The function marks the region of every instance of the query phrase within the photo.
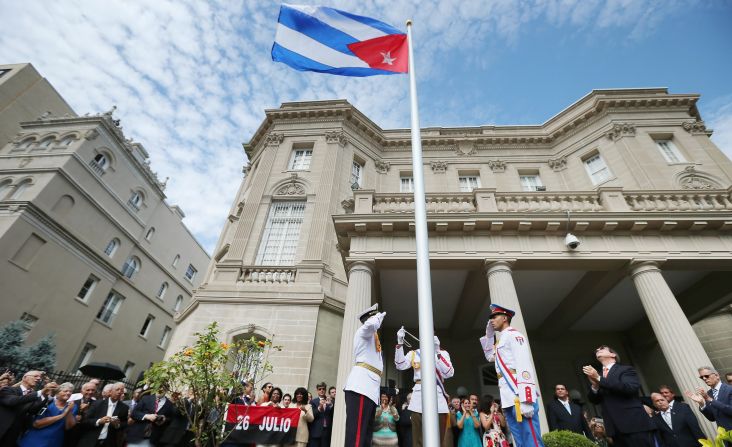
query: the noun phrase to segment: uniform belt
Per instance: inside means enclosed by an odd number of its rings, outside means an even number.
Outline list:
[[[357,362],[356,365],[364,368],[380,376],[382,375],[382,371],[375,367],[367,363],[363,362]]]
[[[499,372],[498,374],[497,372],[497,378],[500,379],[504,376]],[[514,375],[516,374],[516,370],[515,369],[511,369],[510,372]]]
[[[416,384],[421,384],[421,379],[417,379],[413,382]]]

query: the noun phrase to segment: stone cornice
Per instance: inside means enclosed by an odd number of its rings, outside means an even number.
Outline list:
[[[523,147],[549,147],[585,128],[609,112],[636,110],[682,110],[699,121],[696,105],[699,95],[693,94],[669,94],[666,88],[594,90],[542,124],[538,125],[512,125],[498,126],[492,125],[452,128],[433,127],[421,129],[423,150],[427,151],[434,150],[452,150],[458,155],[473,155],[477,150],[494,148],[498,146]],[[378,146],[385,152],[410,151],[411,141],[409,129],[384,130],[345,100],[320,101],[284,103],[280,108],[265,111],[266,117],[245,148],[249,156],[259,148],[264,137],[278,121],[287,124],[321,122],[341,122]],[[707,131],[697,124],[693,126],[693,131],[700,133]]]

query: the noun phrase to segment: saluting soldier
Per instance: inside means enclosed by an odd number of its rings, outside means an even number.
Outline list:
[[[347,379],[344,389],[344,394],[346,409],[346,432],[345,447],[366,447],[371,446],[374,419],[376,407],[379,403],[381,378],[383,367],[383,361],[380,343],[377,332],[380,327],[386,312],[379,313],[376,304],[361,312],[358,317],[362,324],[354,336],[353,346],[355,363]]]
[[[543,447],[538,414],[539,408],[538,402],[539,396],[533,367],[526,337],[509,324],[516,312],[498,305],[490,304],[491,313],[486,328],[486,335],[479,338],[486,358],[490,362],[495,362],[502,405],[510,431],[513,435],[516,447]]]
[[[395,351],[395,365],[398,370],[405,370],[412,368],[414,372],[414,386],[412,392],[412,397],[408,407],[411,413],[413,446],[422,447],[423,443],[422,432],[421,372],[420,349],[411,350],[405,355],[403,349],[404,340],[406,333],[403,325],[397,333],[397,343]],[[437,397],[441,445],[443,443],[449,414],[447,394],[444,387],[444,380],[455,375],[448,351],[440,349],[440,342],[438,337],[434,335],[434,347],[436,355],[435,361],[437,382]]]

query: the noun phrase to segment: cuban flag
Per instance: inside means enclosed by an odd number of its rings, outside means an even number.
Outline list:
[[[302,71],[311,71],[357,77],[403,73],[408,72],[408,51],[406,34],[391,26],[378,20],[349,13],[329,7],[281,4],[275,40],[271,52],[273,61],[284,63],[295,69]]]

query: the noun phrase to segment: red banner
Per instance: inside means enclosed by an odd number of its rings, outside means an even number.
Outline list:
[[[226,419],[226,430],[232,430],[226,441],[227,444],[286,444],[294,442],[301,411],[296,408],[279,408],[271,406],[250,406],[234,404],[229,404]]]

